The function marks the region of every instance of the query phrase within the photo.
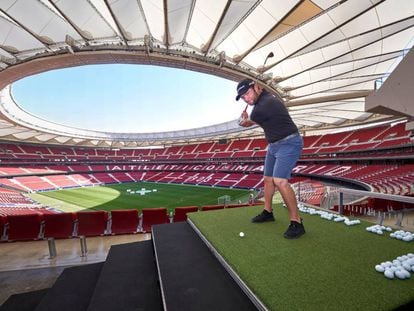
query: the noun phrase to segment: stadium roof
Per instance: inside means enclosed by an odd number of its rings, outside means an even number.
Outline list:
[[[10,94],[10,85],[21,78],[53,69],[94,64],[114,63],[145,64],[187,69],[219,76],[236,81],[250,76],[284,99],[295,121],[302,131],[367,123],[392,119],[393,115],[365,112],[365,99],[393,70],[413,43],[414,31],[414,1],[402,0],[216,0],[1,0],[0,8],[0,139],[37,143],[122,148],[183,143],[223,138],[232,138],[261,135],[262,131],[258,128],[248,129],[240,128],[235,121],[202,128],[160,133],[111,133],[72,128],[43,120],[24,111],[16,104]]]

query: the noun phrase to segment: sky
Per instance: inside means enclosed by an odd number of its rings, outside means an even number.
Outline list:
[[[237,83],[218,77],[181,69],[144,65],[109,64],[111,65],[94,65],[55,70],[27,77],[14,83],[12,87],[12,95],[19,106],[31,114],[53,122],[75,127],[101,131],[124,133],[147,133],[196,128],[226,122],[238,118],[244,108],[243,103],[235,101]]]

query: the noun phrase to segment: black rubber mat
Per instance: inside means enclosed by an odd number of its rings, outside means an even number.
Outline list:
[[[160,272],[160,277],[167,311],[224,310],[258,310],[244,293],[187,222],[178,223],[153,226],[153,239]]]
[[[3,304],[0,308],[0,311],[30,311],[34,310],[39,303],[47,292],[49,289],[43,289],[24,293],[11,295]]]
[[[155,311],[162,310],[162,301],[158,281],[158,277],[154,255],[152,241],[141,241],[143,242],[130,243],[112,246],[109,253],[106,261],[103,267],[89,306],[88,311],[130,310],[148,310]]]
[[[89,303],[97,281],[103,265],[103,263],[96,263],[68,268],[64,270],[54,284],[45,295],[35,310],[36,311],[80,311],[87,310]]]

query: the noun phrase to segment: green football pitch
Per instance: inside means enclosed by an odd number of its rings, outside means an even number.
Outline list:
[[[251,191],[247,190],[220,188],[205,186],[183,185],[140,182],[111,185],[78,188],[37,193],[30,195],[32,199],[48,206],[53,207],[66,212],[88,209],[102,210],[156,208],[157,207],[165,207],[171,209],[180,206],[197,206],[218,204],[218,198],[225,195],[230,196],[232,203],[240,202],[246,202],[250,195]]]

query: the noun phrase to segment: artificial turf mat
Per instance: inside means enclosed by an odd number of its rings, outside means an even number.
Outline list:
[[[125,209],[135,209],[164,207],[172,209],[179,206],[193,206],[212,205],[217,204],[219,196],[229,195],[234,202],[239,201],[246,202],[249,198],[250,190],[234,189],[204,186],[140,182],[77,188],[43,192],[29,195],[35,200],[46,205],[54,207],[67,212],[71,212],[86,209],[106,210]],[[126,191],[130,189],[138,192],[143,188],[151,191],[142,195],[138,193],[132,194]]]
[[[188,214],[191,220],[216,249],[235,270],[241,278],[266,306],[271,310],[391,310],[414,300],[414,278],[407,280],[388,280],[374,269],[375,265],[414,251],[413,242],[408,243],[367,232],[364,228],[373,224],[365,222],[352,226],[325,220],[316,215],[302,214],[306,231],[305,235],[296,240],[287,240],[282,236],[289,223],[287,210],[279,205],[275,210],[276,221],[258,224],[251,223],[251,218],[263,209],[259,206]],[[238,237],[241,231],[245,233],[245,238]]]

